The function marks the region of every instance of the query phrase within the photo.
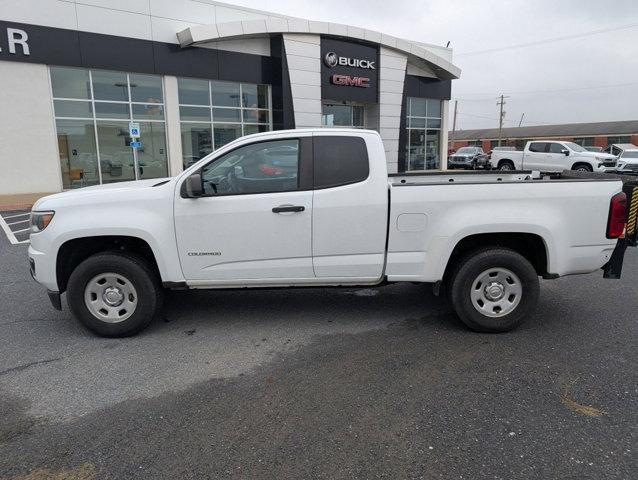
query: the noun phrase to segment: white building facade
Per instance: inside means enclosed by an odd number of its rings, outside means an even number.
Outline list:
[[[192,163],[239,136],[275,129],[330,126],[371,128],[379,131],[384,143],[390,172],[445,169],[447,158],[447,119],[452,80],[460,76],[460,70],[451,63],[451,49],[409,41],[359,27],[296,18],[205,0],[3,0],[0,9],[0,195],[55,192],[73,188],[136,179],[128,122],[139,122],[141,131],[137,177],[144,179],[176,175]]]

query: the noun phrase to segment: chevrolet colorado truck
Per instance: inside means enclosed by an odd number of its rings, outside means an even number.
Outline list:
[[[65,292],[70,311],[88,328],[101,336],[128,336],[145,328],[161,309],[164,289],[202,289],[343,286],[372,286],[398,282],[432,283],[436,293],[446,292],[457,315],[471,329],[488,332],[506,331],[518,326],[535,307],[539,296],[539,276],[547,279],[605,269],[605,276],[619,276],[622,263],[619,238],[626,232],[626,196],[619,178],[568,178],[542,177],[536,172],[485,172],[397,174],[388,176],[384,146],[376,131],[323,128],[268,132],[239,138],[205,157],[175,177],[88,187],[41,198],[33,207],[31,217],[31,243],[28,253],[32,277],[46,288],[54,307],[61,310],[61,294]]]
[[[566,170],[572,170],[586,172],[607,172],[614,171],[617,165],[616,156],[605,153],[591,152],[574,142],[547,140],[535,140],[527,142],[523,151],[504,151],[496,150],[492,152],[490,160],[492,166],[500,170],[519,170],[526,169],[547,172],[560,172]]]

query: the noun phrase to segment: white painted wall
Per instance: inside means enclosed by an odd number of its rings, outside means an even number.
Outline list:
[[[28,193],[58,192],[62,187],[61,174],[54,121],[48,69],[45,65],[0,61],[0,195]]]
[[[317,127],[321,126],[321,85],[320,70],[321,66],[320,39],[320,35],[284,34],[283,37],[289,72],[292,95],[295,124],[296,128]]]
[[[390,174],[398,171],[398,155],[402,100],[407,61],[407,56],[396,50],[381,47],[379,53],[379,132],[383,141]]]
[[[163,84],[164,88],[165,115],[167,136],[168,160],[168,168],[170,176],[175,176],[183,171],[183,154],[181,138],[181,132],[179,108],[178,86],[177,77],[173,76],[164,76],[164,80]]]

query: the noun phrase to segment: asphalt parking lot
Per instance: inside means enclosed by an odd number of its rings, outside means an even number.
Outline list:
[[[68,313],[52,310],[44,291],[29,278],[25,245],[11,245],[3,235],[0,242],[0,479],[245,478],[281,478],[631,479],[638,478],[638,361],[636,313],[638,306],[638,251],[629,251],[622,281],[603,280],[601,273],[542,282],[540,307],[523,327],[509,334],[485,335],[468,332],[454,317],[442,301],[418,285],[398,285],[377,289],[317,289],[264,291],[178,292],[168,294],[164,318],[136,338],[100,339],[81,328]]]
[[[11,210],[9,211],[0,211],[0,235],[5,235],[8,241],[13,244],[19,244],[28,243],[29,235],[29,222],[30,210]]]

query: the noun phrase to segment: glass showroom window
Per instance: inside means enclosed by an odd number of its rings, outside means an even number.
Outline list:
[[[220,147],[244,135],[272,130],[272,118],[269,86],[264,84],[253,84],[203,80],[188,78],[179,78],[178,82],[183,160],[185,168]]]
[[[162,80],[159,76],[77,68],[51,67],[50,71],[61,167],[64,188],[73,188],[102,183],[108,183],[135,179],[133,156],[128,133],[128,122],[133,121],[140,122],[142,146],[139,150],[140,179],[168,176]]]
[[[439,100],[409,97],[407,107],[407,130],[408,135],[407,148],[407,170],[428,170],[441,168],[441,128],[442,124],[441,115],[441,101]]]
[[[364,128],[364,106],[351,105],[325,104],[322,107],[322,125],[331,127],[334,126]]]

